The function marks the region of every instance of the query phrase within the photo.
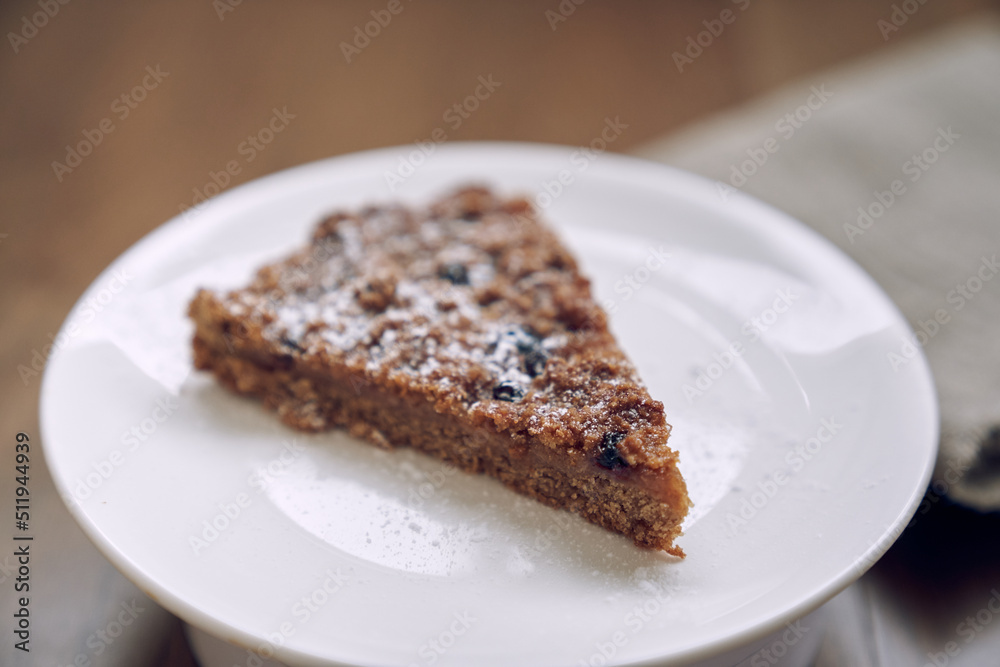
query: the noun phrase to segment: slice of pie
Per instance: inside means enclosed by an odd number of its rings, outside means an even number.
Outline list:
[[[670,432],[661,403],[652,399],[608,330],[606,318],[571,255],[523,199],[501,199],[482,187],[467,187],[419,211],[397,206],[368,207],[356,213],[339,213],[322,220],[307,246],[283,261],[261,268],[248,287],[223,294],[200,290],[189,307],[196,329],[193,343],[195,367],[213,372],[222,384],[239,393],[259,397],[293,428],[311,431],[342,427],[380,447],[410,446],[471,472],[488,473],[516,491],[630,537],[636,544],[684,556],[674,543],[690,504],[677,464],[678,454],[666,446]]]

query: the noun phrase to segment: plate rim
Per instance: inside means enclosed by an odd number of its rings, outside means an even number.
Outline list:
[[[926,435],[929,443],[921,477],[893,522],[884,529],[882,537],[819,589],[806,595],[799,603],[718,641],[621,664],[638,665],[683,664],[690,661],[709,658],[762,639],[785,624],[812,612],[863,575],[894,543],[917,510],[934,469],[940,430],[940,410],[932,375],[924,352],[919,348],[911,363],[921,385],[913,389],[928,403],[931,428]],[[225,221],[227,205],[267,198],[291,184],[303,182],[304,174],[321,180],[347,163],[367,162],[378,163],[413,150],[412,144],[353,152],[303,163],[247,181],[207,200],[190,216],[187,210],[165,221],[133,243],[93,279],[68,312],[56,338],[61,337],[78,307],[118,266],[151,246],[184,234],[186,229],[205,222],[204,217],[215,214]],[[62,354],[56,348],[47,363],[39,389],[39,426],[43,452],[59,497],[88,538],[110,562],[149,597],[186,622],[245,647],[260,645],[261,637],[226,622],[196,607],[155,580],[105,535],[96,521],[72,498],[71,482],[56,475],[50,447],[45,446],[49,439],[51,369]],[[719,186],[712,179],[644,158],[607,151],[599,161],[648,179],[692,186],[686,200],[718,211],[727,206],[754,212],[753,217],[734,210],[731,217],[753,218],[756,228],[782,229],[801,236],[847,267],[891,313],[894,319],[909,331],[913,330],[894,302],[857,262],[823,235],[775,207],[738,190],[729,192],[727,202],[701,197],[700,191]],[[451,154],[497,152],[524,156],[527,161],[533,153],[544,158],[567,157],[580,147],[547,143],[492,141],[468,141],[436,146],[435,152]],[[274,653],[278,658],[348,665],[281,645]]]

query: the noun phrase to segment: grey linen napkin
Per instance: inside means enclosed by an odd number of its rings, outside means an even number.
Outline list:
[[[1000,23],[983,17],[886,50],[879,55],[833,71],[816,74],[747,105],[640,148],[636,154],[717,179],[721,198],[737,189],[764,200],[808,224],[850,255],[884,288],[913,327],[914,336],[886,355],[888,364],[906,364],[919,346],[929,359],[940,401],[942,426],[941,447],[931,491],[982,511],[1000,510],[1000,112]]]

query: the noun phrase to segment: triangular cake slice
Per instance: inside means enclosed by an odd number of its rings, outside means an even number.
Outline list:
[[[259,397],[292,427],[313,432],[338,426],[381,447],[411,446],[468,471],[489,474],[513,489],[553,507],[564,508],[633,539],[636,544],[684,556],[674,541],[690,505],[675,452],[666,445],[670,432],[661,403],[653,400],[609,331],[604,311],[597,305],[574,259],[524,199],[501,199],[485,188],[467,187],[419,211],[399,206],[381,206],[330,216],[318,225],[309,244],[285,260],[261,269],[248,287],[223,294],[200,290],[189,307],[196,329],[193,345],[195,367],[212,371],[224,385],[239,393]]]

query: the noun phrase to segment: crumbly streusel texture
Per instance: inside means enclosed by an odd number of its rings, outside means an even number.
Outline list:
[[[195,367],[213,372],[225,387],[259,398],[293,428],[312,431],[341,427],[381,447],[411,446],[469,471],[489,474],[514,489],[548,505],[573,511],[642,545],[684,556],[674,542],[690,504],[674,451],[666,445],[670,431],[661,403],[652,399],[607,328],[606,319],[572,257],[524,199],[501,199],[483,187],[466,187],[421,210],[386,205],[329,216],[318,225],[309,244],[285,260],[262,268],[248,287],[223,294],[200,290],[188,309],[197,329],[193,341]]]

